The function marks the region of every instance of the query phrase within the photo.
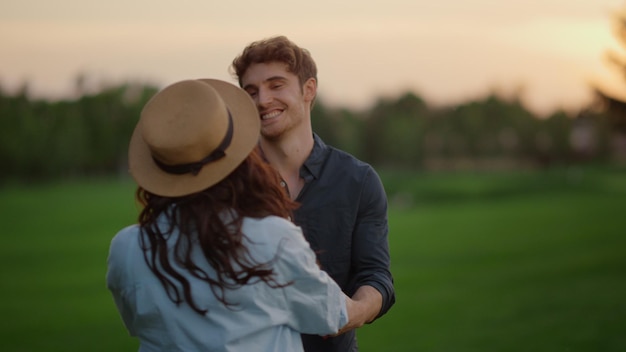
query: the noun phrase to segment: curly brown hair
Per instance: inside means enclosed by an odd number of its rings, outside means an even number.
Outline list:
[[[277,36],[253,42],[244,48],[243,52],[234,59],[230,68],[230,72],[242,87],[242,78],[251,64],[258,63],[280,62],[286,65],[288,71],[298,76],[301,88],[308,79],[313,78],[317,81],[317,69],[316,64],[308,50],[300,47],[284,36]],[[313,108],[314,100],[311,105]]]
[[[153,194],[140,187],[137,189],[136,196],[143,208],[139,216],[141,231],[140,238],[146,262],[152,271],[159,279],[171,300],[178,305],[185,302],[199,314],[206,314],[207,310],[197,305],[192,296],[190,283],[181,272],[170,263],[167,241],[171,234],[176,231],[180,233],[173,247],[175,253],[174,261],[192,276],[208,283],[218,300],[229,307],[237,305],[226,300],[224,290],[240,287],[255,279],[259,279],[273,287],[282,287],[291,284],[275,282],[271,262],[259,263],[254,260],[243,243],[244,234],[240,231],[244,217],[261,218],[272,215],[289,218],[298,204],[290,199],[280,184],[280,176],[262,157],[257,147],[229,176],[217,184],[197,193],[180,197],[164,197]],[[202,267],[193,261],[191,256],[192,248],[198,244],[207,261],[216,270],[216,275],[213,279]],[[162,217],[167,218],[167,227],[156,220]]]

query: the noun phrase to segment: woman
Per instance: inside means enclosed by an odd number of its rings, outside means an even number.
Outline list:
[[[156,94],[144,107],[130,142],[129,153],[129,169],[138,186],[137,199],[143,206],[138,223],[121,230],[112,240],[108,260],[107,283],[125,325],[131,335],[139,338],[141,351],[303,351],[300,333],[325,335],[334,334],[348,322],[348,310],[352,304],[332,279],[317,266],[314,254],[299,229],[288,220],[295,205],[279,185],[278,175],[263,161],[256,147],[260,129],[259,115],[248,93],[231,84],[217,80],[202,79],[182,81],[169,86]]]

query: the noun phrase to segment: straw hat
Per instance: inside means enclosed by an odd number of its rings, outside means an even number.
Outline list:
[[[168,86],[153,96],[144,107],[131,139],[129,149],[129,166],[131,174],[139,186],[154,194],[171,197],[187,195],[203,190],[217,183],[229,175],[249,154],[257,143],[260,133],[260,120],[255,104],[246,92],[233,84],[213,79],[198,79],[181,81]]]

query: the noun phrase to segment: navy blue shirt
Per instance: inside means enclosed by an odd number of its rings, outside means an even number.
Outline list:
[[[368,285],[377,289],[382,295],[382,308],[378,317],[386,313],[396,300],[392,276],[390,272],[390,259],[388,241],[387,200],[383,185],[378,175],[370,165],[359,160],[347,153],[327,145],[314,133],[314,148],[300,170],[300,176],[306,182],[296,200],[301,204],[294,214],[296,224],[302,227],[305,236],[316,253],[321,266],[339,285],[348,296],[352,296],[359,286]],[[305,351],[339,351],[343,352],[357,351],[356,331],[353,330],[337,337],[327,338],[311,335],[302,335]]]

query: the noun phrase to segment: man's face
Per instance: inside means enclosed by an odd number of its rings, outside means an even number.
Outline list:
[[[251,64],[241,79],[243,89],[247,91],[254,101],[259,111],[261,120],[261,135],[268,139],[275,139],[279,138],[303,125],[303,121],[310,118],[310,105],[315,93],[315,80],[311,79],[305,83],[304,89],[300,84],[297,76],[287,70],[287,66],[279,62]]]

